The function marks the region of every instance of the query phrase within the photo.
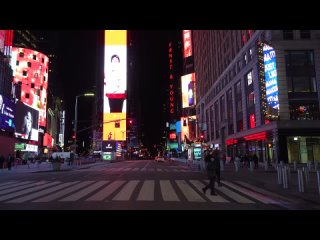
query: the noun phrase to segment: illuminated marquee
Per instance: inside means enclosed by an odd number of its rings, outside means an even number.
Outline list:
[[[175,105],[174,102],[174,87],[173,66],[173,61],[172,46],[172,42],[170,42],[169,45],[169,49],[168,53],[169,59],[169,111],[171,115],[175,113],[174,110]]]
[[[191,30],[183,30],[183,37],[184,53],[184,58],[186,58],[192,55],[192,47],[191,34]]]
[[[266,93],[267,105],[275,109],[279,109],[278,90],[277,70],[276,67],[276,57],[274,49],[271,46],[264,44],[263,48],[264,60],[265,81],[266,87]]]
[[[127,79],[127,30],[105,30],[105,43],[104,66],[104,100],[103,123],[103,141],[126,141],[126,101]]]

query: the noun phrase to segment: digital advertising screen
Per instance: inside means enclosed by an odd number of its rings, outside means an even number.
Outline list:
[[[15,104],[12,102],[6,97],[0,94],[0,130],[3,131],[13,132],[15,127]]]
[[[3,53],[4,53],[4,49],[5,37],[5,30],[0,30],[0,52]]]
[[[12,53],[11,66],[13,70],[14,83],[18,83],[21,82],[21,101],[26,104],[38,110],[39,112],[39,125],[46,128],[47,93],[48,85],[48,76],[49,68],[48,70],[49,59],[47,56],[40,52],[29,49],[21,48],[17,48],[12,48]]]
[[[184,54],[184,58],[186,58],[190,56],[192,56],[192,45],[191,30],[183,30],[183,40],[184,52],[183,50]]]
[[[102,152],[115,152],[116,150],[116,141],[103,141],[102,144]]]
[[[103,132],[103,140],[107,140],[126,141],[126,110],[127,72],[127,30],[105,30],[104,66],[104,95]],[[119,124],[116,124],[118,120]]]
[[[185,75],[181,77],[181,82],[182,100],[182,108],[185,108],[193,106],[196,104],[195,95],[195,73],[190,73],[192,74]]]
[[[39,118],[39,111],[25,104],[20,101],[19,100],[16,104],[16,112],[15,119],[16,125],[15,123],[16,129],[15,136],[18,138],[26,139],[36,141],[38,141]]]
[[[276,69],[276,55],[274,49],[270,46],[264,43],[263,47],[264,63],[265,81],[266,87],[266,91],[267,107],[270,107],[274,109],[279,109],[278,92],[277,67]]]

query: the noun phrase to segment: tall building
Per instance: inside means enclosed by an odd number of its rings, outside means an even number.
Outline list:
[[[320,152],[319,103],[320,95],[319,91],[320,83],[319,53],[320,35],[318,30],[207,30],[192,31],[195,69],[197,84],[197,116],[199,120],[199,131],[204,131],[207,142],[220,148],[228,155],[233,157],[237,154],[257,154],[260,161],[272,161],[297,162],[319,161]]]
[[[13,30],[0,30],[0,147],[0,154],[6,157],[10,154],[14,154],[14,146],[15,140],[14,136],[15,122],[15,106],[14,101],[12,101],[13,96],[12,93],[12,79],[13,81],[12,70],[10,64],[12,46]]]

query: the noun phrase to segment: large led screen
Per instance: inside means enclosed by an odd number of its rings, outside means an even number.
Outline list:
[[[0,130],[3,131],[13,132],[15,127],[15,104],[8,99],[8,98],[0,94]]]
[[[196,104],[196,99],[195,92],[196,94],[195,88],[196,84],[195,79],[195,73],[190,74],[186,75],[185,75],[181,77],[181,83],[182,89],[181,87],[182,93],[182,108],[185,108],[193,106]]]
[[[104,67],[104,103],[103,126],[103,140],[126,141],[126,101],[127,79],[127,30],[105,30],[105,44]]]
[[[29,49],[21,48],[15,48],[15,46],[12,50],[12,55],[11,64],[13,71],[14,83],[21,83],[21,101],[26,104],[38,110],[39,110],[39,125],[46,128],[46,119],[47,99],[48,77],[48,70],[49,58],[45,55],[40,52]]]
[[[15,117],[16,127],[16,131],[15,133],[16,137],[35,141],[38,141],[39,118],[39,111],[25,104],[20,101],[19,100],[16,104],[16,113]]]
[[[278,83],[277,76],[276,61],[276,57],[274,49],[270,46],[266,44],[265,43],[263,47],[264,61],[265,80],[266,88],[266,92],[267,106],[272,108],[275,109],[279,109],[278,92]]]
[[[183,36],[184,52],[184,58],[186,58],[192,55],[192,45],[191,34],[191,30],[183,30]]]

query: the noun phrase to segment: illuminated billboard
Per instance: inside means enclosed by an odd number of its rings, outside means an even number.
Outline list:
[[[2,131],[6,131],[13,132],[15,127],[15,104],[12,102],[6,97],[0,94],[0,130]]]
[[[278,83],[277,76],[276,61],[276,57],[274,49],[270,46],[266,44],[263,45],[264,65],[265,78],[266,92],[267,108],[279,109],[278,92]]]
[[[15,135],[18,138],[26,139],[36,141],[38,141],[39,117],[39,111],[25,104],[20,101],[19,100],[16,104],[16,112],[15,119],[16,125],[15,123],[16,128]]]
[[[183,30],[183,44],[184,48],[183,52],[184,54],[184,58],[186,58],[190,56],[192,56],[192,45],[191,34],[191,30]]]
[[[192,74],[185,75],[181,77],[181,81],[182,99],[182,108],[185,108],[193,106],[196,104],[196,92],[195,85],[196,87],[195,80],[195,73],[190,73]]]
[[[104,102],[103,125],[103,140],[126,141],[126,102],[127,80],[127,30],[105,30],[105,43],[104,66]]]
[[[181,117],[181,140],[186,142],[189,141],[194,141],[196,138],[196,115],[192,116],[184,117]]]
[[[46,119],[47,99],[48,77],[48,68],[49,58],[45,55],[39,52],[30,49],[20,48],[15,48],[15,46],[12,50],[12,54],[11,65],[13,70],[14,82],[15,84],[21,83],[21,101],[29,106],[33,107],[39,111],[39,126],[46,127]]]
[[[5,30],[0,30],[0,52],[3,53],[4,53],[4,49],[5,37]]]

